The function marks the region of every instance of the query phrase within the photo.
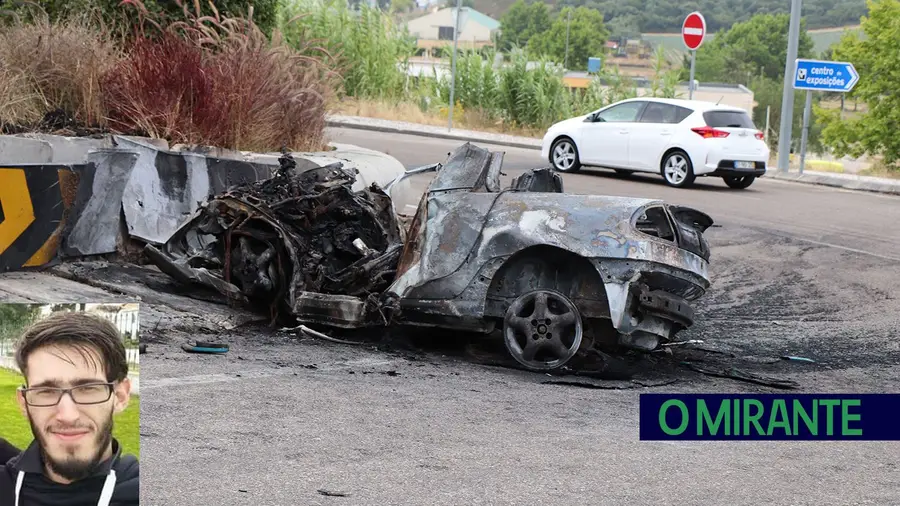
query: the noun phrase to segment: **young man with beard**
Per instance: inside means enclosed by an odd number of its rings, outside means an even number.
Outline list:
[[[127,407],[130,395],[130,386],[125,348],[119,333],[111,323],[84,313],[55,313],[38,322],[26,331],[19,344],[16,354],[17,364],[25,378],[26,385],[19,389],[17,396],[22,412],[31,425],[34,440],[29,447],[0,467],[0,506],[122,506],[139,504],[139,466],[135,456],[123,456],[118,441],[112,437],[113,417]]]

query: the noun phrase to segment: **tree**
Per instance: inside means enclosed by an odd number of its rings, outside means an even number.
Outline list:
[[[502,51],[506,52],[511,50],[513,46],[526,47],[533,36],[546,32],[551,26],[551,15],[549,7],[545,3],[525,0],[517,0],[501,19],[501,28],[500,47]]]
[[[606,24],[614,30],[619,26],[612,20],[633,15],[640,33],[679,33],[684,17],[691,11],[698,10],[704,14],[709,30],[713,32],[727,29],[735,23],[746,21],[757,13],[788,14],[790,9],[790,2],[785,0],[562,0],[553,0],[553,4],[560,10],[565,7],[588,7],[596,9],[604,14]],[[840,27],[858,24],[861,17],[866,14],[866,0],[803,0],[803,15],[810,28],[821,28]],[[479,0],[475,3],[487,12],[503,15],[498,0]]]
[[[414,8],[416,4],[415,0],[391,0],[391,11],[401,13],[410,12]]]
[[[555,18],[549,30],[532,37],[528,44],[528,48],[531,53],[548,57],[558,63],[563,63],[566,58],[568,40],[568,67],[575,69],[586,69],[589,57],[599,57],[603,55],[606,41],[609,35],[603,21],[603,16],[599,11],[585,7],[574,8],[566,7]]]
[[[32,323],[36,317],[40,309],[40,305],[34,304],[0,304],[0,341],[17,339],[24,328]]]
[[[858,157],[866,154],[883,156],[886,164],[894,167],[900,159],[900,136],[895,134],[900,123],[900,95],[897,91],[897,80],[900,75],[900,61],[896,56],[900,41],[900,25],[896,24],[900,16],[900,0],[869,0],[868,5],[870,15],[862,20],[862,30],[865,35],[865,41],[856,33],[847,33],[834,48],[834,59],[851,62],[862,77],[848,97],[858,99],[867,105],[867,111],[853,118],[842,118],[841,111],[816,109],[823,125],[823,143],[841,155]]]
[[[695,78],[701,82],[721,82],[746,84],[753,92],[756,105],[753,111],[753,120],[760,129],[765,128],[766,112],[770,111],[770,125],[779,125],[782,112],[784,65],[787,55],[787,38],[790,21],[790,14],[760,14],[725,31],[716,34],[696,52]],[[802,120],[805,98],[804,93],[795,93],[793,109],[792,140],[799,140],[802,132]],[[798,58],[809,58],[814,56],[814,44],[802,20],[798,51]],[[819,135],[821,128],[812,121],[808,139],[808,148],[814,152],[821,146]],[[777,132],[770,132],[770,144],[773,148],[777,144]],[[683,75],[689,73],[690,57],[685,56]],[[822,97],[817,93],[815,101]]]
[[[702,81],[747,82],[747,75],[762,76],[771,79],[782,79],[784,74],[784,66],[787,56],[787,47],[790,18],[789,14],[757,14],[748,21],[736,24],[726,31],[718,33],[698,50],[696,56],[696,78]],[[814,43],[805,28],[805,23],[802,19],[798,51],[798,58],[809,58],[813,56]],[[684,64],[687,69],[690,64],[690,56],[686,54]]]

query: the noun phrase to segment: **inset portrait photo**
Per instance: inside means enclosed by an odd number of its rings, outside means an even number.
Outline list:
[[[108,506],[139,504],[140,407],[139,402],[139,307],[138,303],[18,304],[0,303],[0,505],[77,504]]]

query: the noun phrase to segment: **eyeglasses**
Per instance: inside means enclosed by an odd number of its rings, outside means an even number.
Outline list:
[[[27,404],[34,407],[49,407],[56,406],[61,400],[63,395],[69,394],[71,398],[76,404],[85,405],[100,404],[108,401],[110,398],[114,389],[114,383],[94,383],[90,384],[86,384],[66,389],[45,387],[30,388],[20,387]]]

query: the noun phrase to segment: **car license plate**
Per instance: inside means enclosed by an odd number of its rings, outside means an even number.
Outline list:
[[[735,168],[740,169],[754,169],[756,164],[754,163],[756,162],[742,161],[736,161],[735,164]]]

